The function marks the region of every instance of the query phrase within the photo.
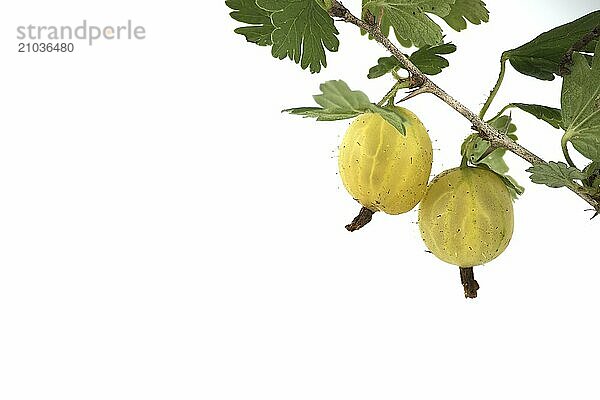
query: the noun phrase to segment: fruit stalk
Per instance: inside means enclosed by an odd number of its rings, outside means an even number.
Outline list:
[[[416,82],[417,89],[402,100],[406,100],[422,93],[431,93],[443,101],[469,121],[480,137],[490,142],[493,146],[505,148],[533,165],[546,162],[544,160],[519,144],[506,135],[489,125],[476,114],[444,91],[419,70],[381,31],[374,17],[369,12],[371,23],[356,17],[344,6],[338,0],[332,0],[332,5],[329,11],[331,16],[352,24],[368,32],[375,40],[386,48],[401,64],[409,73],[413,82]],[[593,207],[596,212],[600,212],[600,201],[589,195],[581,185],[574,182],[568,188]]]
[[[346,225],[345,228],[350,232],[355,231],[363,227],[371,221],[374,211],[371,210],[365,207],[362,207],[359,213],[353,220],[350,224]]]
[[[463,286],[464,290],[465,298],[477,298],[477,291],[479,288],[479,283],[475,280],[474,276],[473,267],[467,268],[459,268],[460,272],[461,282]]]

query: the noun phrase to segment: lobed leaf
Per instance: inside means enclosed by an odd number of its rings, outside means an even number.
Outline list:
[[[600,24],[600,9],[569,23],[557,27],[538,36],[531,41],[519,47],[507,51],[503,53],[503,59],[509,60],[511,64],[518,72],[538,79],[547,80],[553,80],[555,74],[558,74],[559,66],[562,58],[572,45],[574,44]],[[584,50],[593,52],[596,40],[594,41]]]
[[[573,54],[573,66],[570,74],[564,78],[561,96],[562,118],[562,123],[565,128],[565,133],[563,140],[571,142],[576,150],[588,159],[598,161],[600,160],[600,40],[597,45],[595,54],[591,67],[582,54]]]
[[[363,18],[367,10],[377,17],[383,12],[383,17],[380,22],[381,32],[388,37],[392,27],[396,37],[403,47],[421,47],[429,45],[432,46],[441,43],[442,39],[442,30],[440,26],[430,18],[427,14],[433,14],[443,18],[451,12],[451,6],[456,0],[363,0],[362,4]]]
[[[543,184],[553,188],[566,187],[573,187],[573,180],[581,180],[586,178],[585,174],[576,168],[569,166],[562,162],[552,162],[536,164],[526,170],[526,171],[531,173],[530,178],[532,182],[539,184]]]
[[[457,31],[460,31],[467,28],[467,20],[473,24],[478,25],[482,22],[489,22],[489,11],[485,8],[486,4],[480,0],[457,0],[451,5],[451,9],[449,14],[443,17],[446,23],[453,29]]]
[[[404,125],[405,119],[392,108],[381,107],[371,103],[367,95],[360,91],[352,91],[344,81],[338,80],[328,81],[320,85],[321,93],[312,97],[322,107],[305,107],[282,110],[294,115],[298,115],[315,118],[319,121],[330,121],[348,119],[369,112],[374,112],[380,114],[385,120],[403,134],[407,133]]]
[[[422,72],[428,75],[435,75],[440,73],[442,69],[449,66],[448,60],[440,56],[440,54],[450,54],[456,51],[456,46],[450,43],[433,46],[427,46],[419,49],[410,55],[410,59]]]
[[[326,2],[314,0],[227,0],[226,5],[234,10],[230,14],[233,19],[250,25],[234,29],[234,31],[245,36],[248,41],[264,46],[268,45],[272,46],[272,55],[279,59],[289,58],[305,69],[309,68],[312,73],[320,72],[321,68],[327,66],[326,50],[333,52],[337,51],[339,46],[338,32],[334,25],[333,20],[325,9]]]
[[[327,67],[325,49],[334,52],[338,50],[339,42],[336,35],[339,33],[335,27],[332,19],[326,11],[313,0],[257,0],[258,6],[273,12],[271,18],[275,29],[272,34],[272,56],[281,59],[288,58],[301,65],[303,69],[310,68],[311,73],[320,72],[322,66]]]
[[[320,87],[322,94],[312,96],[314,97],[315,102],[325,109],[343,109],[355,111],[362,111],[365,107],[371,103],[367,95],[361,91],[352,91],[344,81],[341,80],[324,82]]]
[[[450,43],[446,43],[435,46],[426,46],[412,53],[409,58],[422,72],[428,75],[435,75],[440,73],[442,69],[449,66],[449,61],[439,54],[449,54],[456,51],[456,46]],[[401,67],[399,62],[394,56],[389,57],[383,57],[378,59],[378,64],[370,68],[368,75],[369,79],[377,78]]]
[[[249,24],[249,26],[240,27],[235,29],[234,32],[245,36],[247,41],[262,46],[268,46],[272,45],[271,35],[275,28],[271,21],[271,12],[258,7],[255,0],[228,0],[224,3],[233,10],[229,15],[235,20],[244,23]]]
[[[399,62],[394,56],[382,57],[378,59],[378,64],[370,68],[367,76],[369,79],[373,79],[378,78],[385,75],[393,70],[397,70],[400,66]]]
[[[546,122],[555,128],[561,128],[562,124],[562,115],[561,110],[551,107],[540,105],[535,104],[515,103],[511,103],[508,107],[515,107],[520,109],[536,117],[537,118]]]

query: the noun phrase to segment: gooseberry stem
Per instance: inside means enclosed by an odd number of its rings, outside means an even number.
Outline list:
[[[345,228],[350,232],[355,231],[363,227],[371,221],[374,211],[371,210],[365,207],[362,207],[359,213],[353,220],[350,224],[346,225]]]
[[[477,298],[477,291],[480,287],[477,281],[475,280],[474,275],[473,268],[469,267],[465,268],[461,267],[459,268],[460,272],[461,282],[463,286],[465,298]]]

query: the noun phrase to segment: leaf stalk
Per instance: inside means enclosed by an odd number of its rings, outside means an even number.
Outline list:
[[[488,124],[493,122],[502,116],[506,110],[507,110],[514,107],[515,106],[511,103],[501,109],[494,117],[489,120],[486,121]]]
[[[483,119],[486,113],[498,92],[500,88],[504,78],[506,69],[506,64],[507,58],[505,54],[502,54],[500,62],[500,70],[499,75],[497,81],[492,90],[490,94],[479,113],[479,118]]]
[[[569,154],[568,146],[567,145],[571,136],[567,133],[566,133],[562,136],[561,141],[561,146],[563,154],[569,166],[576,168],[577,168],[571,158]]]

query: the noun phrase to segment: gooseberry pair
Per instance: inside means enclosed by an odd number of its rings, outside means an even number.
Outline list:
[[[350,194],[365,208],[373,212],[380,211],[392,215],[404,213],[411,210],[420,202],[418,222],[423,240],[428,249],[441,260],[464,268],[484,264],[499,256],[507,247],[513,232],[513,207],[510,192],[500,177],[488,169],[465,165],[442,172],[428,184],[432,165],[432,144],[426,129],[414,113],[401,107],[395,107],[394,111],[405,120],[405,134],[401,133],[377,113],[366,113],[357,117],[348,128],[339,150],[339,171],[344,185]]]

